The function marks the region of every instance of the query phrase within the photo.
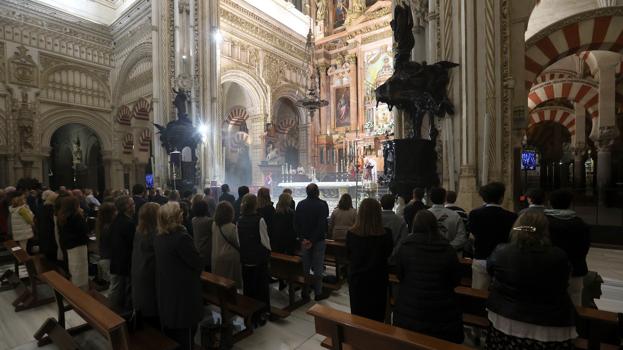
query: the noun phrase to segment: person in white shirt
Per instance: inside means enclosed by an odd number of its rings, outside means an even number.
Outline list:
[[[85,195],[86,195],[85,199],[88,206],[91,207],[91,205],[95,208],[99,208],[101,204],[97,198],[93,195],[93,191],[92,190],[87,188],[86,190],[85,188]]]
[[[465,226],[462,218],[457,212],[444,206],[446,198],[446,190],[442,188],[433,188],[430,193],[430,198],[433,204],[429,211],[433,213],[437,219],[439,227],[440,234],[446,238],[457,252],[461,252],[467,240],[467,236]]]

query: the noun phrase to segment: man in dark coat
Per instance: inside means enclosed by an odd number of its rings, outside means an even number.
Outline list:
[[[132,189],[133,196],[132,197],[134,203],[135,211],[133,215],[133,218],[136,224],[138,221],[138,214],[142,205],[146,203],[147,201],[145,198],[145,194],[146,190],[144,186],[141,184],[135,184]]]
[[[307,198],[299,202],[296,209],[295,216],[295,229],[301,241],[303,267],[305,272],[313,271],[313,285],[316,301],[328,298],[328,294],[323,293],[322,286],[322,278],[324,270],[324,266],[325,250],[326,246],[325,239],[328,228],[328,221],[329,211],[327,203],[319,198],[319,189],[317,185],[312,183],[307,186],[306,190],[307,194]]]
[[[423,202],[424,197],[425,193],[424,189],[420,188],[415,188],[413,191],[413,199],[409,203],[404,209],[404,218],[408,226],[409,232],[410,233],[412,232],[412,228],[413,220],[415,216],[419,210],[428,209],[428,208]]]
[[[135,230],[135,224],[133,218],[135,211],[133,199],[128,196],[120,196],[115,201],[115,205],[118,213],[110,228],[111,236],[111,248],[110,265],[111,281],[109,298],[112,304],[123,310],[128,310],[132,308],[130,289],[131,280],[130,276],[131,272],[131,260]]]
[[[486,261],[498,244],[509,242],[509,235],[514,223],[517,218],[516,214],[502,208],[501,204],[504,197],[505,187],[504,183],[492,182],[482,187],[479,191],[485,205],[470,212],[468,219],[468,230],[474,237],[474,260],[472,264],[472,288],[481,289],[488,289],[490,282],[490,277],[486,270]]]
[[[236,223],[238,219],[239,218],[241,213],[241,208],[240,210],[242,200],[245,195],[249,193],[249,188],[246,186],[241,186],[239,187],[238,188],[238,195],[239,195],[238,199],[234,202],[233,206],[235,211],[235,215],[234,220]]]
[[[552,209],[546,209],[545,214],[549,222],[549,231],[552,244],[564,250],[567,255],[572,267],[571,276],[568,289],[570,297],[575,305],[581,305],[583,284],[584,276],[588,273],[588,269],[586,259],[590,246],[590,228],[574,211],[569,209],[574,196],[569,190],[556,190],[550,194],[550,202]]]
[[[235,198],[232,194],[228,193],[230,192],[230,188],[228,184],[223,184],[221,187],[222,194],[221,195],[219,198],[219,202],[224,201],[230,202],[229,203],[233,206],[235,202]]]

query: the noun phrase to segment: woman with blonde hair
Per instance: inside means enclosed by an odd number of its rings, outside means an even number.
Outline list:
[[[386,299],[388,287],[388,268],[387,261],[393,249],[393,239],[390,231],[383,227],[380,202],[372,198],[366,198],[360,204],[355,225],[348,230],[346,237],[347,256],[350,262],[348,277],[351,313],[382,322],[385,317]]]
[[[142,319],[156,328],[159,328],[156,292],[156,274],[154,242],[157,232],[157,227],[158,213],[160,205],[151,201],[142,205],[138,215],[138,224],[134,238],[132,254],[131,273],[132,299],[134,308],[137,313]]]
[[[191,350],[195,346],[193,341],[197,326],[203,315],[202,287],[201,286],[200,275],[204,266],[191,238],[183,224],[183,214],[178,202],[168,202],[158,209],[158,233],[154,240],[156,268],[156,284],[158,311],[163,332],[177,342],[182,350]]]
[[[348,193],[344,193],[339,200],[338,205],[333,211],[329,220],[329,227],[328,231],[333,240],[345,240],[347,231],[355,224],[357,216],[357,212],[353,207],[352,198]]]
[[[517,219],[510,234],[510,243],[498,245],[487,261],[487,270],[492,278],[489,298],[487,303],[488,317],[491,322],[491,328],[487,334],[486,345],[487,349],[574,349],[573,341],[577,336],[574,322],[575,308],[567,291],[570,272],[570,263],[564,251],[552,245],[549,238],[547,218],[541,212],[526,212]]]
[[[217,206],[212,224],[212,234],[211,238],[212,242],[211,246],[212,250],[211,258],[212,272],[216,274],[230,279],[235,282],[238,289],[242,289],[242,273],[240,259],[240,245],[236,226],[233,222],[235,212],[233,207],[228,201],[222,201]]]
[[[35,216],[36,230],[36,234],[40,249],[40,252],[44,254],[47,260],[52,262],[57,260],[57,249],[58,249],[55,237],[54,208],[54,204],[58,196],[56,193],[50,190],[47,190],[42,193],[43,206],[39,206],[37,214]]]

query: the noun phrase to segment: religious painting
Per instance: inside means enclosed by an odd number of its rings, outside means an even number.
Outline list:
[[[370,7],[371,6],[377,2],[377,0],[366,0],[366,7]]]
[[[365,120],[364,129],[371,135],[392,134],[394,125],[393,119],[389,110],[386,104],[381,104],[377,106],[375,90],[387,80],[393,73],[393,59],[387,46],[374,49],[369,51],[364,54],[364,91]]]
[[[349,127],[351,123],[350,114],[350,87],[342,87],[335,89],[335,115],[336,127]]]
[[[337,28],[343,26],[346,20],[348,8],[349,6],[349,0],[334,0],[334,28]]]

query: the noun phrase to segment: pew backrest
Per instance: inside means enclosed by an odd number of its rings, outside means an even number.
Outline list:
[[[128,350],[128,337],[127,330],[124,319],[84,291],[74,285],[61,275],[54,271],[48,271],[41,275],[42,280],[52,287],[59,298],[60,295],[73,309],[77,313],[90,325],[109,341],[113,350]]]
[[[470,348],[464,346],[379,322],[337,310],[317,303],[306,312],[315,318],[316,333],[331,338],[332,349],[343,349],[342,345],[346,344],[357,350],[376,350],[381,349],[404,350],[466,350]]]

